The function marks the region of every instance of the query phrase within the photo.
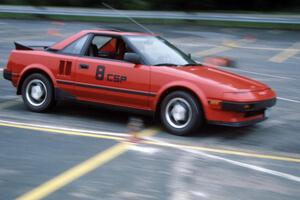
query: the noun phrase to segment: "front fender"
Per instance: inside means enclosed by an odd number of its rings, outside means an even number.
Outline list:
[[[160,89],[157,94],[154,101],[153,105],[152,105],[155,111],[156,110],[158,105],[161,100],[161,99],[166,93],[167,92],[177,88],[180,90],[180,88],[193,92],[198,98],[198,99],[201,103],[204,110],[207,106],[207,98],[206,96],[200,88],[195,84],[190,82],[184,81],[175,81],[170,83],[169,83],[161,88]]]

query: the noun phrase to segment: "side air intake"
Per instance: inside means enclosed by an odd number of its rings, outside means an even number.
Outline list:
[[[71,75],[72,67],[72,62],[68,61],[60,61],[58,74],[61,75],[69,76]]]

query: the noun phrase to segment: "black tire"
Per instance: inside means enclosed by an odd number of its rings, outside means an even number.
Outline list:
[[[183,91],[176,91],[167,95],[162,101],[160,109],[160,118],[163,125],[167,131],[175,135],[183,136],[192,133],[196,130],[202,125],[204,120],[202,108],[198,101],[194,96],[187,92]],[[181,113],[175,111],[182,111],[182,107],[185,111],[183,115],[177,115]],[[184,116],[184,120],[177,120],[182,117]]]
[[[34,112],[45,112],[49,110],[54,104],[54,89],[51,82],[45,75],[38,73],[34,73],[25,78],[25,79],[22,85],[22,96],[25,106],[30,110]],[[32,91],[36,86],[40,88],[39,90],[43,92],[37,93],[34,93],[37,95],[33,95]],[[42,94],[40,93],[45,93],[39,98],[41,99],[35,99],[34,97],[40,96]]]

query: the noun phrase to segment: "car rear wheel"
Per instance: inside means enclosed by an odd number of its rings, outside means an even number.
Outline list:
[[[46,111],[51,108],[54,102],[53,87],[49,79],[45,76],[41,74],[37,73],[29,75],[25,80],[22,86],[22,97],[25,104],[28,109],[35,112],[42,112]]]
[[[168,132],[177,135],[186,135],[193,132],[202,125],[203,121],[203,113],[201,107],[198,102],[196,98],[188,92],[180,91],[176,91],[167,95],[163,100],[161,104],[160,116],[162,123]]]

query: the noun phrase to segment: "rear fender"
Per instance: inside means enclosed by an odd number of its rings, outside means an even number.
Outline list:
[[[44,74],[49,77],[51,82],[55,88],[57,85],[55,80],[55,76],[53,74],[50,69],[43,65],[39,64],[32,64],[27,66],[21,71],[20,76],[20,77],[17,84],[17,94],[21,94],[21,88],[23,83],[25,79],[29,74],[36,73],[40,73]]]

